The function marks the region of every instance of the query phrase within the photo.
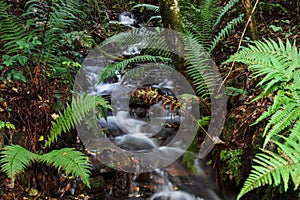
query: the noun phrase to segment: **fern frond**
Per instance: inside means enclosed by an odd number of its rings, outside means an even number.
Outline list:
[[[243,14],[226,23],[226,26],[223,28],[220,27],[218,32],[214,31],[218,28],[216,26],[220,23],[225,14],[228,13],[239,0],[230,0],[224,7],[220,7],[216,6],[217,1],[213,0],[205,0],[200,3],[200,6],[192,4],[188,2],[184,1],[180,1],[179,5],[183,16],[183,20],[185,32],[192,33],[194,38],[210,53],[215,47],[218,42],[222,39],[229,35],[235,29],[233,28],[243,21]]]
[[[196,94],[203,98],[210,94],[211,94],[214,83],[215,83],[214,78],[215,78],[210,61],[208,54],[204,51],[203,47],[199,43],[195,43],[193,38],[188,37],[184,37],[185,50],[186,50],[185,56],[187,61],[188,61],[187,66],[187,72],[189,75],[193,80],[193,84],[196,91]]]
[[[147,22],[148,23],[152,21],[153,20],[158,19],[156,20],[161,21],[162,17],[161,19],[161,16],[151,16]]]
[[[70,174],[73,176],[79,177],[82,179],[83,183],[87,185],[90,189],[89,176],[90,178],[90,172],[91,166],[87,158],[82,152],[78,151],[73,148],[65,148],[58,150],[54,150],[48,153],[41,156],[40,158],[42,162],[44,162],[49,165],[55,166],[59,170],[63,169],[66,173],[66,174]]]
[[[241,0],[230,0],[224,7],[220,9],[217,19],[214,24],[213,27],[214,28],[216,28],[218,25],[222,20],[225,14],[229,12],[235,4],[239,2]]]
[[[285,104],[273,114],[266,127],[265,128],[263,135],[266,136],[263,146],[264,148],[269,141],[269,140],[279,133],[286,129],[288,127],[292,125],[293,125],[294,121],[296,121],[300,120],[299,116],[300,110],[300,106],[294,103],[295,102],[287,101],[289,102],[285,102]]]
[[[279,148],[279,154],[263,149],[263,153],[257,154],[254,160],[258,165],[253,167],[251,172],[238,196],[238,199],[251,190],[258,187],[268,184],[275,186],[283,183],[285,192],[288,189],[290,177],[295,186],[295,189],[299,187],[300,179],[300,150],[299,146],[300,136],[300,105],[300,93],[299,89],[300,85],[300,61],[299,63],[300,53],[295,44],[292,45],[288,39],[284,45],[280,38],[277,44],[274,40],[255,41],[253,45],[243,49],[229,58],[225,63],[235,61],[241,62],[248,65],[249,69],[254,73],[255,77],[263,76],[263,78],[258,84],[258,86],[263,86],[264,90],[254,101],[270,93],[276,92],[273,104],[258,118],[254,124],[256,124],[266,118],[270,117],[263,134],[265,137],[264,148],[269,140],[276,137],[274,142]],[[279,135],[283,132],[290,133],[289,138]],[[279,143],[278,138],[285,143]]]
[[[19,21],[20,21],[17,17],[7,12],[10,7],[6,2],[5,0],[1,0],[0,3],[0,16],[1,20],[0,27],[0,40],[4,41],[4,49],[8,54],[18,52],[20,51],[19,46],[16,42],[19,40],[25,40],[23,39],[28,37],[24,28]]]
[[[108,38],[104,41],[101,43],[100,48],[103,48],[108,45],[115,44],[119,46],[117,47],[123,47],[122,45],[130,46],[131,45],[137,44],[141,42],[144,42],[148,44],[148,40],[152,38],[156,38],[158,34],[151,30],[139,29],[135,29],[133,30],[128,32],[124,32],[120,33]],[[110,50],[112,47],[109,46]]]
[[[253,72],[256,77],[265,76],[261,82],[257,85],[260,86],[267,84],[269,88],[273,88],[272,87],[279,82],[290,82],[294,75],[294,70],[296,70],[299,65],[299,53],[295,45],[291,46],[291,45],[288,39],[285,47],[280,39],[278,44],[272,40],[258,41],[254,41],[254,45],[249,45],[249,47],[243,49],[239,52],[230,57],[225,63],[234,61],[241,62],[248,65]],[[265,96],[268,93],[264,93]]]
[[[285,92],[281,90],[279,91],[278,92],[278,93],[274,98],[273,104],[269,107],[268,107],[267,111],[263,112],[260,117],[256,119],[256,121],[252,124],[250,125],[255,125],[257,124],[268,117],[269,117],[275,113],[279,108],[280,110],[280,108],[282,101],[283,97],[284,99],[285,93]]]
[[[72,51],[64,52],[60,50],[68,44],[65,40],[66,36],[68,32],[74,30],[77,26],[78,19],[85,14],[81,11],[81,3],[77,0],[73,0],[65,1],[61,0],[55,1],[47,1],[31,0],[27,2],[25,7],[26,11],[21,17],[26,18],[27,22],[25,28],[30,30],[29,38],[34,36],[38,38],[38,40],[42,42],[41,48],[36,48],[36,51],[41,51],[34,55],[37,57],[35,59],[40,61],[44,70],[54,70],[51,72],[55,72],[55,66],[62,66],[62,61],[71,60],[67,58]]]
[[[199,25],[201,31],[200,38],[201,44],[202,44],[204,48],[208,49],[210,45],[210,42],[213,36],[213,26],[214,22],[216,19],[216,14],[219,10],[221,8],[214,6],[216,5],[216,1],[214,0],[205,0],[201,6],[201,12],[199,17],[199,21],[201,22]]]
[[[206,0],[201,2],[200,6],[192,4],[188,2],[184,1],[180,1],[179,5],[181,10],[183,21],[185,25],[185,29],[189,31],[195,35],[198,40],[199,43],[206,49],[210,44],[213,35],[213,31],[214,31],[212,27],[216,19],[216,15],[219,9],[220,8],[215,6],[216,1],[214,0]],[[190,14],[193,13],[192,15]]]
[[[300,120],[296,121],[293,127],[289,136],[289,138],[298,141],[296,140],[300,141],[300,133],[299,135],[300,131]]]
[[[119,62],[108,65],[104,70],[101,75],[99,82],[101,82],[105,80],[106,78],[110,78],[114,76],[116,71],[119,70],[124,70],[125,67],[131,64],[137,63],[148,62],[159,62],[168,63],[172,60],[170,59],[159,56],[143,55],[141,56],[136,56],[132,58],[127,59]]]
[[[278,92],[275,95],[273,105],[258,118],[254,124],[256,124],[270,116],[270,118],[263,134],[266,138],[264,143],[264,147],[271,138],[287,129],[287,132],[291,132],[295,136],[295,131],[299,129],[298,124],[295,128],[294,126],[300,119],[299,115],[300,109],[299,103],[300,95],[299,86],[300,88],[300,53],[295,44],[292,45],[288,39],[285,45],[279,38],[278,44],[273,40],[255,41],[253,45],[243,49],[239,52],[229,58],[225,63],[233,61],[233,60],[247,64],[249,68],[254,73],[255,77],[264,76],[262,80],[258,84],[258,86],[264,86],[264,91],[252,101],[255,101],[270,93]]]
[[[45,146],[50,146],[53,142],[57,141],[58,136],[63,132],[67,133],[69,131],[82,121],[87,114],[98,106],[105,108],[107,108],[112,109],[110,105],[102,98],[97,96],[87,95],[79,95],[75,98],[74,98],[71,104],[67,104],[67,106],[63,112],[63,113],[59,112],[59,117],[58,117],[56,122],[52,122],[52,127],[50,131],[50,136],[46,142]],[[100,115],[105,116],[105,113],[100,113]]]
[[[154,5],[150,4],[146,4],[142,3],[144,4],[138,4],[132,7],[132,9],[139,8],[144,8],[145,10],[152,11],[156,14],[159,14],[160,13],[160,9],[159,6]]]
[[[237,199],[240,199],[243,195],[252,190],[256,188],[267,184],[277,186],[282,183],[284,187],[284,191],[287,191],[290,177],[295,186],[294,189],[298,189],[300,182],[300,148],[299,140],[297,143],[295,140],[280,136],[286,143],[282,143],[275,141],[281,151],[280,155],[267,150],[263,150],[263,153],[260,153],[255,156],[254,162],[260,164],[252,167],[251,173],[244,184],[242,189],[238,195]]]
[[[15,175],[19,173],[24,171],[25,168],[30,166],[31,163],[39,159],[39,156],[18,145],[12,145],[10,146],[6,146],[4,151],[1,152],[0,162],[1,168],[2,166],[2,171],[6,173],[8,177],[12,178],[11,179],[12,186],[14,185]]]
[[[244,18],[244,14],[242,14],[240,15],[229,22],[227,23],[225,27],[221,29],[215,37],[211,43],[211,44],[208,48],[208,52],[211,53],[219,42],[220,42],[221,39],[223,39],[231,34],[235,27],[242,22],[243,22]]]

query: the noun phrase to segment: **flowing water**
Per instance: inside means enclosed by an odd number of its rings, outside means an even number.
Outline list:
[[[104,81],[98,85],[99,75],[110,62],[98,55],[89,55],[85,60],[83,64],[83,70],[78,74],[77,79],[81,80],[76,90],[79,91],[108,98],[114,105],[114,111],[108,111],[107,119],[99,118],[99,126],[104,129],[105,137],[114,145],[127,152],[139,153],[155,151],[160,153],[155,159],[162,160],[167,158],[166,154],[182,155],[182,150],[180,142],[175,143],[170,146],[166,146],[173,138],[181,127],[188,129],[182,121],[186,117],[176,111],[161,113],[172,109],[167,108],[164,110],[161,109],[162,103],[158,102],[151,106],[137,106],[139,103],[132,103],[132,99],[124,94],[131,90],[141,87],[146,88],[145,84],[137,83],[126,88],[122,87],[123,76],[121,72],[116,70],[116,77]],[[110,159],[116,165],[120,165],[122,169],[128,169],[125,162],[139,162],[136,166],[137,172],[121,172],[122,176],[118,178],[114,178],[113,186],[108,189],[105,195],[107,199],[127,199],[174,200],[225,200],[233,199],[233,196],[224,195],[217,187],[214,179],[213,172],[210,167],[205,164],[205,160],[200,160],[195,155],[194,166],[197,175],[193,175],[187,167],[182,162],[181,157],[175,161],[165,161],[169,164],[164,168],[149,166],[153,170],[149,172],[139,172],[139,168],[145,168],[147,164],[137,159],[121,157],[117,157],[105,158],[98,155],[99,149],[97,145],[101,144],[101,139],[94,138],[97,148],[92,145],[88,146],[88,152],[94,152],[95,157],[101,162],[102,159]],[[174,80],[169,80],[163,73],[162,77],[158,78],[159,82],[147,82],[147,86],[158,90],[166,96],[176,96],[172,90],[174,87]],[[124,25],[132,27],[136,22],[131,13],[122,13],[119,17],[119,22]],[[134,55],[141,53],[134,46],[133,48],[124,50],[123,55]],[[166,120],[168,124],[173,124],[169,127],[165,126]]]
[[[129,184],[125,186],[128,191],[122,198],[116,198],[114,192],[116,191],[112,189],[106,194],[107,199],[139,199],[162,200],[198,200],[202,199],[209,200],[219,200],[232,199],[223,195],[216,186],[212,171],[209,167],[205,165],[205,161],[195,157],[194,166],[197,171],[197,175],[192,175],[189,170],[182,163],[180,158],[163,169],[157,168],[153,172],[145,173],[134,173],[134,175],[128,176],[131,179]],[[107,119],[101,118],[98,120],[101,127],[106,129],[106,136],[115,145],[127,151],[140,152],[157,149],[162,153],[158,155],[164,157],[164,153],[170,153],[170,147],[165,147],[162,143],[167,141],[168,137],[172,137],[172,134],[176,134],[177,128],[172,128],[162,131],[161,130],[162,124],[161,119],[152,119],[149,126],[145,126],[150,122],[142,118],[140,119],[130,113],[130,108],[116,108],[114,113],[108,113]],[[84,89],[88,93],[101,96],[110,97],[116,88],[120,85],[121,77],[117,74],[115,78],[98,84],[99,75],[104,69],[98,64],[99,60],[86,59],[83,73],[81,73],[82,79],[87,81]],[[124,100],[114,98],[115,105],[122,107]],[[160,131],[161,134],[158,138],[149,133]],[[181,149],[176,150],[176,147],[172,147],[174,154],[181,153]],[[143,174],[148,174],[142,182],[139,180],[141,176],[146,176]],[[176,121],[178,116],[173,116],[171,120]],[[98,151],[90,147],[89,152]],[[147,194],[145,191],[147,187],[150,188]],[[169,89],[171,84],[166,84]],[[155,108],[149,112],[155,112]],[[156,159],[164,159],[159,157]],[[138,112],[138,109],[133,112]]]

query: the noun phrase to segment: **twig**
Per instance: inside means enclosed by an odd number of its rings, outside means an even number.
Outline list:
[[[259,1],[260,0],[256,0],[255,5],[254,5],[250,15],[247,21],[244,29],[242,33],[241,37],[239,41],[238,47],[236,52],[238,52],[240,50],[241,44],[247,29],[250,22],[253,14],[256,8]],[[219,93],[221,89],[230,75],[233,69],[235,63],[235,59],[232,63],[231,67],[228,73],[222,82],[218,90],[218,94]]]

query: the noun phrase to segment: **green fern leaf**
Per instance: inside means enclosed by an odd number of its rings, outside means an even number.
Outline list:
[[[1,153],[0,162],[1,168],[2,166],[2,171],[6,173],[8,177],[12,178],[11,179],[12,186],[14,186],[15,175],[18,173],[23,172],[26,167],[29,167],[31,163],[39,159],[39,156],[18,145],[12,145],[4,147],[6,148]]]
[[[300,105],[300,93],[299,89],[300,83],[300,65],[299,58],[300,54],[295,44],[292,45],[288,39],[285,45],[279,38],[278,44],[274,40],[256,41],[252,45],[231,56],[225,63],[234,61],[241,62],[248,65],[249,69],[254,73],[255,77],[263,76],[263,79],[257,84],[265,89],[254,101],[270,93],[275,93],[274,101],[272,105],[258,118],[254,124],[256,124],[269,117],[270,118],[265,128],[263,135],[265,136],[264,147],[271,139],[275,138],[274,143],[278,146],[279,154],[266,150],[261,153],[256,155],[254,160],[258,165],[254,165],[251,172],[238,196],[239,199],[248,192],[253,189],[267,184],[275,186],[282,184],[285,191],[288,189],[290,176],[295,186],[295,190],[299,187],[300,181],[300,150],[299,146],[300,136]],[[289,138],[281,136],[282,132],[290,133]],[[285,143],[279,143],[278,138]]]
[[[231,34],[235,27],[243,21],[243,14],[226,23],[224,28],[219,27],[217,30],[217,25],[221,22],[226,13],[228,13],[239,0],[230,0],[224,7],[220,7],[216,6],[217,1],[213,0],[205,0],[200,3],[200,5],[196,5],[185,1],[180,1],[179,3],[184,25],[185,33],[193,34],[193,38],[197,39],[198,43],[202,45],[210,54],[220,40]],[[218,32],[215,31],[218,30]]]
[[[2,40],[5,42],[4,45],[4,49],[8,54],[11,53],[18,52],[20,51],[19,46],[18,44],[17,46],[17,41],[22,39],[27,38],[27,35],[24,28],[21,24],[19,19],[13,15],[8,13],[8,10],[11,6],[7,4],[5,0],[1,0],[0,3],[0,16],[1,20],[0,27],[0,40]]]
[[[243,49],[229,58],[225,63],[234,61],[241,62],[248,65],[249,69],[254,73],[255,77],[263,76],[263,78],[257,85],[264,87],[264,91],[259,96],[252,100],[252,102],[257,100],[271,93],[278,92],[275,95],[273,105],[258,118],[254,124],[258,123],[264,119],[271,117],[264,131],[265,140],[264,147],[270,139],[275,136],[286,130],[289,132],[293,133],[293,138],[296,134],[295,130],[298,130],[298,124],[294,130],[293,126],[300,120],[299,114],[300,110],[299,102],[300,91],[299,93],[300,81],[300,65],[299,58],[300,54],[298,49],[295,44],[292,45],[288,39],[285,45],[279,38],[278,44],[274,40],[254,41],[254,45],[249,45],[249,47]]]
[[[78,151],[73,148],[65,148],[58,150],[54,150],[40,157],[41,161],[45,162],[46,164],[55,166],[59,170],[63,169],[64,171],[65,169],[66,174],[70,174],[73,176],[79,177],[82,179],[83,183],[87,185],[90,189],[89,176],[90,178],[90,171],[91,167],[87,158],[84,154]]]
[[[160,13],[160,9],[159,6],[154,5],[150,4],[138,4],[134,6],[133,5],[132,9],[139,8],[144,8],[145,10],[152,11],[156,14],[159,14]]]
[[[225,14],[229,12],[235,4],[239,2],[241,0],[230,0],[224,7],[220,9],[217,19],[213,26],[213,28],[216,28],[218,25],[222,20]]]
[[[263,153],[257,154],[255,157],[254,162],[258,163],[259,165],[254,166],[249,176],[244,184],[242,189],[238,195],[237,199],[240,199],[243,195],[252,190],[258,187],[260,187],[266,184],[277,186],[283,182],[285,192],[288,188],[288,183],[291,178],[295,186],[294,189],[298,189],[300,182],[300,148],[299,139],[297,143],[295,140],[280,136],[286,143],[282,143],[275,141],[279,148],[283,152],[279,155],[267,150],[263,150]]]
[[[188,60],[187,67],[187,72],[189,76],[193,79],[193,84],[196,91],[196,94],[203,98],[212,93],[212,89],[214,85],[215,81],[214,82],[215,75],[214,75],[208,54],[204,51],[203,47],[199,44],[194,42],[195,40],[192,38],[184,36],[184,41],[186,53],[185,54],[186,60]]]
[[[263,112],[261,116],[252,124],[250,125],[255,125],[257,124],[268,117],[272,115],[280,108],[282,101],[283,97],[284,99],[285,93],[285,92],[281,90],[279,91],[278,92],[278,93],[274,98],[273,104],[269,107],[268,107],[267,111]]]
[[[286,102],[288,104],[285,104],[283,108],[279,110],[275,113],[273,115],[269,121],[267,126],[264,131],[264,137],[267,133],[267,135],[265,139],[263,147],[267,146],[266,145],[270,140],[273,137],[285,129],[289,126],[292,125],[295,120],[299,120],[300,107],[295,104],[291,102],[290,103]],[[270,130],[269,128],[272,124],[273,126]]]
[[[242,22],[243,22],[244,18],[244,14],[242,14],[237,17],[233,19],[229,22],[227,23],[225,27],[221,29],[215,37],[211,43],[211,44],[208,48],[208,52],[210,53],[214,50],[216,46],[220,41],[220,40],[225,38],[230,35],[236,26]]]
[[[297,141],[298,139],[300,142],[300,135],[297,133],[300,133],[300,120],[296,121],[293,127],[289,136],[289,138]]]
[[[49,146],[55,141],[57,141],[58,136],[63,132],[67,133],[69,131],[73,128],[74,128],[76,124],[79,124],[88,113],[93,110],[98,106],[105,108],[113,109],[112,108],[103,98],[97,96],[87,95],[78,95],[71,103],[71,105],[68,104],[66,108],[63,112],[64,113],[59,113],[59,116],[56,122],[52,122],[52,127],[50,131],[50,136],[46,142],[45,146]],[[105,116],[105,113],[100,113],[100,115]]]
[[[172,60],[171,59],[162,57],[160,56],[143,55],[141,56],[136,56],[132,58],[127,59],[119,62],[108,65],[101,74],[99,82],[101,82],[105,80],[106,78],[110,78],[114,76],[116,71],[119,70],[124,70],[125,67],[129,65],[134,63],[151,62],[159,62],[168,63]]]

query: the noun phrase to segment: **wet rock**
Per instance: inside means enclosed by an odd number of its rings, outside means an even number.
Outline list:
[[[162,191],[160,192],[155,194],[149,199],[152,200],[204,200],[202,199],[194,196],[182,191]]]
[[[131,178],[132,177],[131,174],[127,173],[120,172],[118,173],[117,173],[113,181],[113,192],[114,196],[119,197],[123,197],[128,196],[130,192]]]
[[[140,135],[123,135],[125,136],[116,137],[113,142],[121,148],[127,150],[149,150],[157,148],[157,146],[152,139],[150,139],[147,137]]]

